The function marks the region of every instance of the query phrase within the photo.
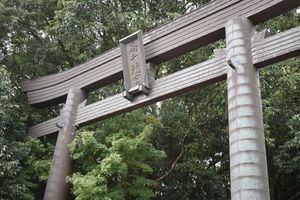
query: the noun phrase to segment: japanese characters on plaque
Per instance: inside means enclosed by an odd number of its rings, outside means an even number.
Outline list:
[[[126,46],[128,54],[129,59],[128,62],[129,69],[130,73],[130,80],[132,85],[138,85],[142,82],[140,81],[141,75],[141,65],[139,61],[138,54],[138,41],[136,40],[134,41],[133,41]]]
[[[136,95],[143,94],[149,94],[149,88],[148,75],[146,67],[146,63],[141,30],[127,37],[121,40],[120,39],[120,44],[122,59],[123,71],[125,91],[123,96],[129,100],[133,100]]]

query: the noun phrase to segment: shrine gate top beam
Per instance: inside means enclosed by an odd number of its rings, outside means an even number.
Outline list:
[[[300,5],[300,0],[216,0],[194,11],[183,16],[172,22],[153,30],[143,35],[143,41],[145,48],[146,58],[147,62],[158,64],[215,41],[224,38],[224,26],[227,21],[237,16],[241,16],[246,17],[256,24],[260,23],[280,14],[292,9]],[[64,102],[68,91],[71,86],[76,86],[88,91],[98,88],[122,79],[122,72],[120,48],[118,47],[84,63],[66,71],[32,80],[26,80],[22,82],[22,88],[27,94],[29,104],[39,107],[45,107],[59,103]]]
[[[226,79],[227,66],[224,51],[221,51],[216,57],[206,61],[187,68],[151,82],[152,91],[149,96],[141,95],[131,102],[124,98],[121,93],[103,100],[83,107],[78,110],[78,115],[75,123],[80,126],[86,125],[101,120],[141,107],[178,95],[197,89],[216,82],[221,81]],[[262,38],[252,43],[252,50],[253,62],[255,66],[260,68],[294,56],[300,55],[300,26],[292,29],[264,39]],[[35,137],[39,137],[58,132],[59,129],[54,125],[61,119],[57,117],[41,123],[29,128],[29,135]]]

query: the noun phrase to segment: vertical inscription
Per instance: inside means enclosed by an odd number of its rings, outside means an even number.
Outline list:
[[[129,57],[128,62],[129,67],[130,79],[131,85],[137,85],[141,84],[140,77],[141,79],[141,69],[138,52],[138,41],[136,40],[131,42],[127,45],[128,59]]]

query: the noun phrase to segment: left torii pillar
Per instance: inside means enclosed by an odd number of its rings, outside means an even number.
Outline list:
[[[86,94],[83,90],[74,87],[69,90],[65,106],[61,113],[61,121],[57,125],[60,129],[57,140],[51,167],[44,196],[44,200],[68,200],[70,192],[68,184],[66,182],[66,177],[72,173],[72,163],[70,159],[70,153],[68,148],[68,144],[72,142],[75,136],[75,125],[78,108],[81,103],[86,99]]]

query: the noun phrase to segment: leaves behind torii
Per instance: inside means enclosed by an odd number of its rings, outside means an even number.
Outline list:
[[[70,146],[71,156],[75,161],[77,172],[67,179],[72,185],[72,190],[77,199],[97,199],[100,197],[103,199],[148,199],[155,196],[154,190],[151,189],[156,187],[157,183],[154,178],[156,175],[156,167],[165,157],[165,153],[154,148],[150,141],[153,130],[158,128],[162,125],[152,116],[143,114],[142,109],[134,112],[122,115],[109,120],[104,121],[95,131],[82,131],[77,134],[75,139]]]

